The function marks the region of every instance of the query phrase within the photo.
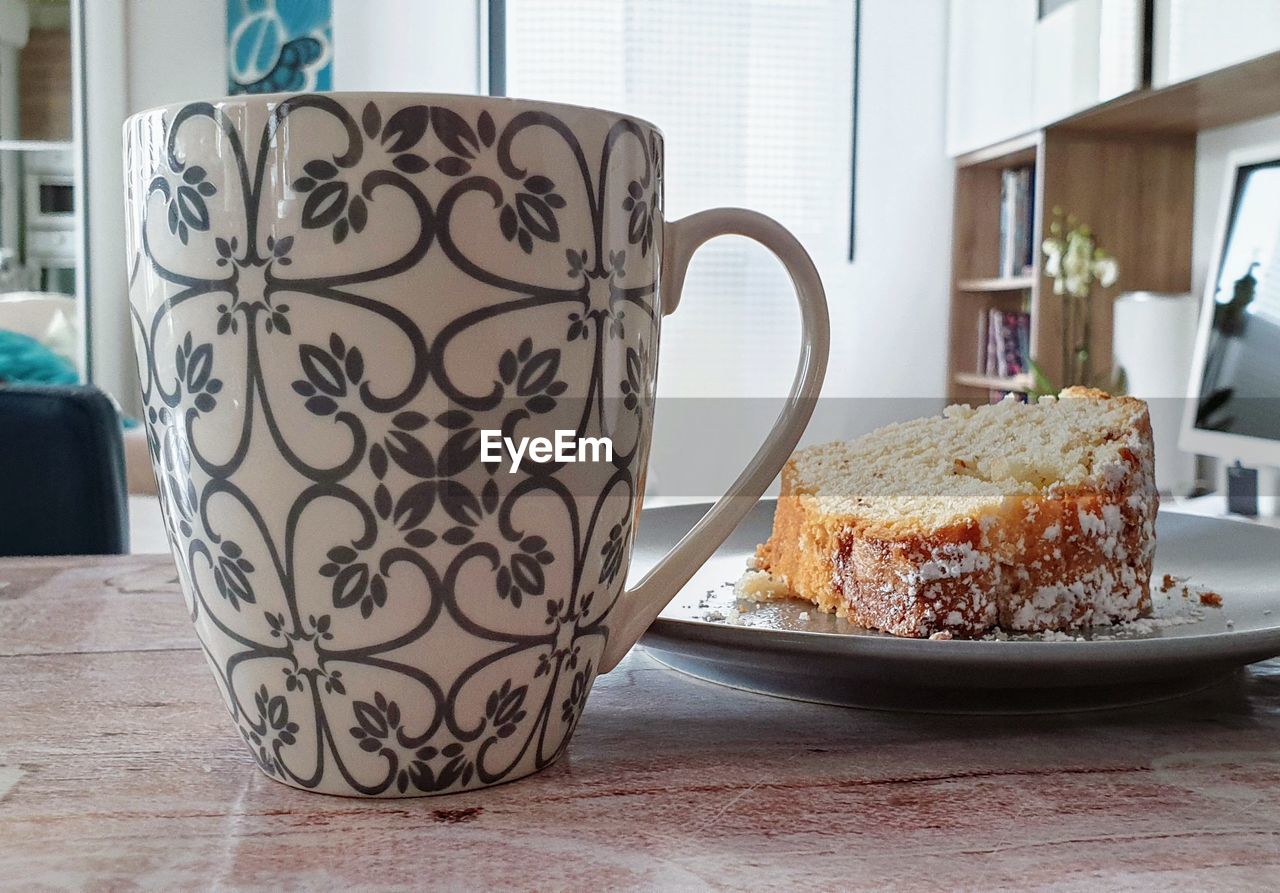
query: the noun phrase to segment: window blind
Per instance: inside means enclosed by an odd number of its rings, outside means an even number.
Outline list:
[[[658,124],[666,136],[666,213],[670,220],[704,208],[726,205],[752,208],[779,219],[806,245],[821,270],[845,265],[849,225],[854,5],[852,0],[506,0],[506,83],[509,96],[596,106],[637,115]],[[799,320],[788,277],[770,253],[742,238],[714,240],[694,257],[678,313],[664,323],[659,396],[777,396],[787,392],[799,342]]]

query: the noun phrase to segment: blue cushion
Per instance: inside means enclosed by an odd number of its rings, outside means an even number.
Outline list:
[[[77,384],[80,377],[73,365],[62,357],[54,353],[33,338],[0,328],[0,381],[14,383],[51,384]]]

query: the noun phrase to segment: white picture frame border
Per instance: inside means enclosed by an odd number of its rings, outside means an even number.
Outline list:
[[[1220,432],[1199,428],[1195,424],[1206,357],[1214,315],[1213,311],[1227,234],[1231,225],[1231,212],[1241,168],[1268,162],[1280,162],[1280,141],[1231,151],[1226,160],[1226,169],[1213,241],[1209,269],[1202,296],[1195,343],[1182,418],[1178,444],[1180,450],[1213,457],[1254,467],[1262,466],[1280,468],[1280,441],[1240,434]]]

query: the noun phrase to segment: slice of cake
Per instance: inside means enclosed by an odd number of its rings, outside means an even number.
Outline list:
[[[1068,630],[1135,619],[1148,612],[1158,496],[1154,484],[1152,432],[1145,402],[1083,388],[1071,388],[1031,405],[1010,400],[978,408],[949,406],[941,416],[890,425],[851,442],[827,444],[798,451],[785,467],[771,538],[757,550],[757,567],[769,576],[745,583],[768,597],[786,591],[861,626],[908,637],[977,637],[997,626],[1007,631]]]

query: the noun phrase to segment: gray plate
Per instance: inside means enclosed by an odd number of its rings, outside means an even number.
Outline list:
[[[858,707],[956,713],[1030,713],[1103,708],[1173,697],[1211,685],[1241,666],[1280,654],[1280,530],[1240,522],[1161,512],[1157,525],[1156,581],[1167,573],[1186,580],[1191,597],[1183,597],[1181,584],[1167,594],[1155,593],[1157,623],[1099,631],[1089,637],[1062,642],[1017,636],[1009,640],[939,641],[897,638],[855,627],[800,602],[738,603],[732,590],[755,546],[769,536],[775,502],[761,501],[648,630],[641,642],[659,661],[694,676],[733,687],[787,698]],[[631,577],[634,582],[686,533],[709,507],[704,504],[644,510],[639,528]],[[1222,608],[1200,607],[1196,593],[1208,589],[1222,596]]]

